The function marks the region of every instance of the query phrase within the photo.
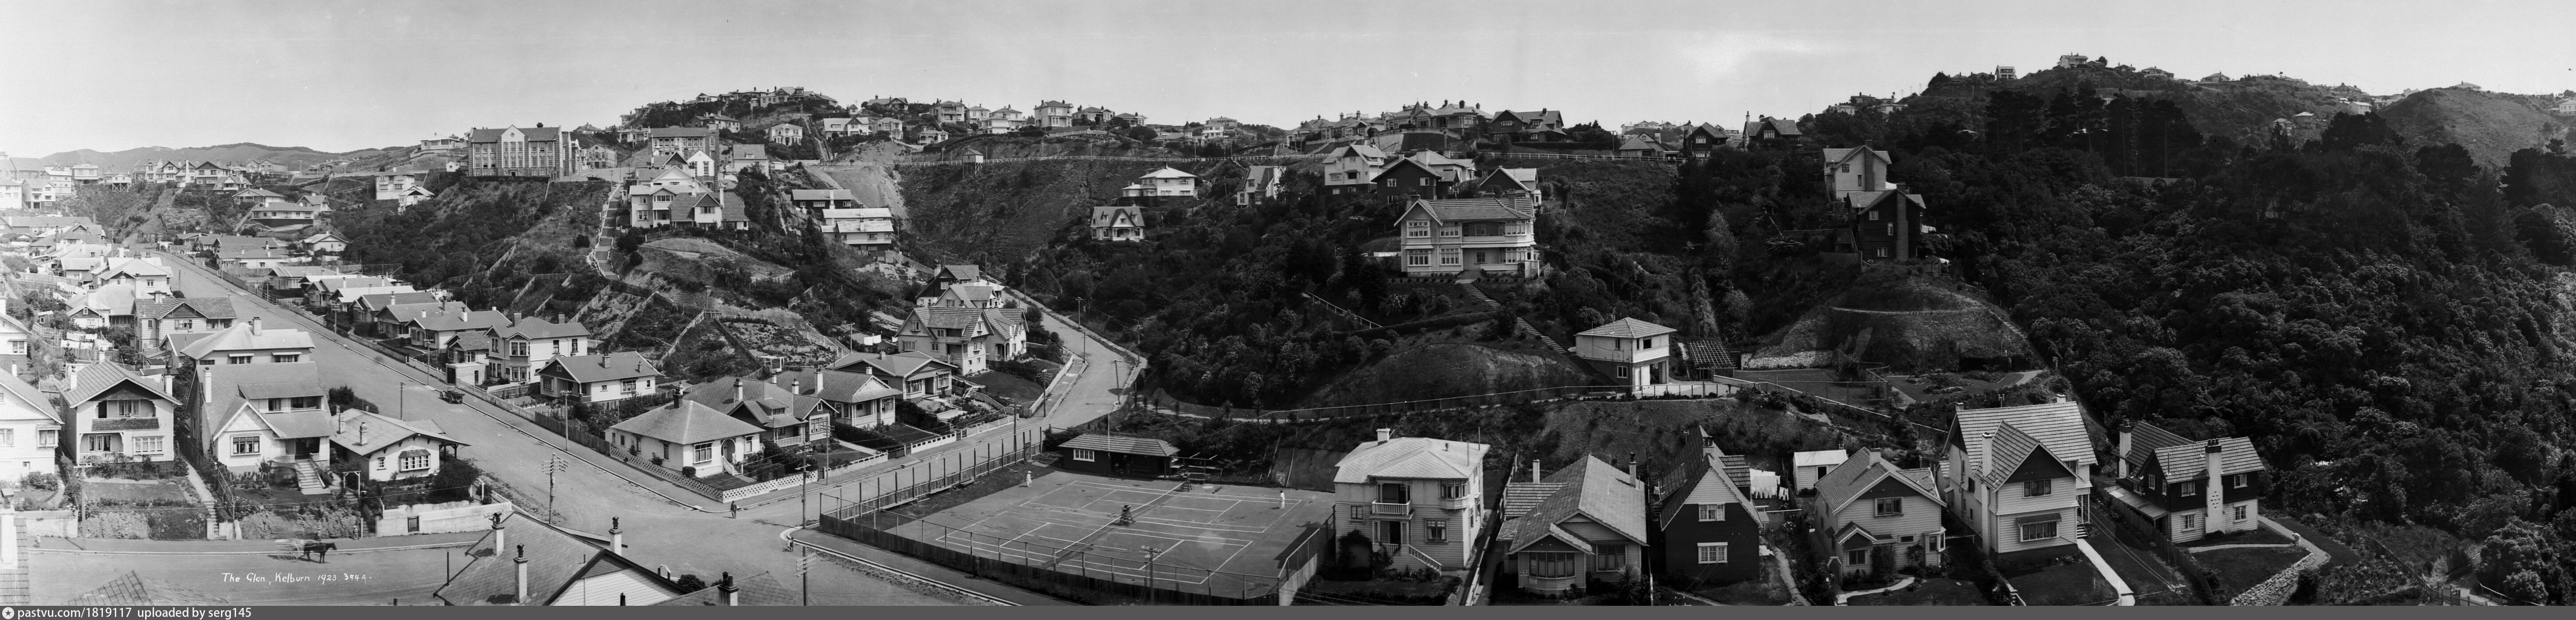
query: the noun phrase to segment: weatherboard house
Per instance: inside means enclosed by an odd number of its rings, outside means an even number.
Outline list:
[[[1335,514],[1332,520],[1337,545],[1345,532],[1357,532],[1369,539],[1372,549],[1356,550],[1359,558],[1371,552],[1384,552],[1395,568],[1428,568],[1441,571],[1464,570],[1471,566],[1471,544],[1479,540],[1486,523],[1483,460],[1492,446],[1431,438],[1395,438],[1389,429],[1377,429],[1377,439],[1352,448],[1335,466]],[[1345,550],[1342,557],[1354,557],[1353,550]]]
[[[1173,460],[1179,451],[1169,443],[1159,439],[1117,436],[1095,433],[1087,433],[1068,440],[1054,449],[1064,454],[1057,466],[1065,470],[1089,473],[1151,477],[1174,472]]]

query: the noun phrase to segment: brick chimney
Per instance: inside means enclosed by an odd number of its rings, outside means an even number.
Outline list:
[[[722,573],[722,577],[717,587],[722,597],[725,606],[740,606],[739,590],[729,572]]]
[[[1392,440],[1392,433],[1390,428],[1380,428],[1376,430],[1377,441],[1382,444]]]
[[[498,550],[507,547],[506,539],[505,518],[503,514],[495,513],[492,517],[492,529],[494,541],[493,549],[496,556]]]
[[[1626,464],[1626,472],[1633,478],[1637,476],[1638,468],[1636,454],[1632,451],[1627,453]]]
[[[1541,461],[1534,458],[1531,462],[1532,482],[1534,483],[1543,481],[1543,471]]]
[[[513,604],[526,605],[529,590],[527,561],[523,545],[516,548],[517,555],[514,561],[516,569],[516,597]]]
[[[741,377],[736,377],[733,386],[733,397],[729,402],[740,402],[744,400],[744,381]]]

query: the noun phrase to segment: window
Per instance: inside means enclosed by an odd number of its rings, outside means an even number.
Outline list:
[[[93,452],[107,452],[114,451],[117,444],[118,434],[111,433],[84,434],[84,451]]]
[[[385,469],[385,457],[380,456],[373,459],[373,469],[380,470]]]
[[[303,397],[294,397],[289,405],[293,409],[317,409],[321,407],[322,403],[322,396],[305,396]]]
[[[1595,548],[1600,552],[1591,555],[1590,570],[1597,571],[1619,571],[1626,568],[1626,545],[1616,544],[1595,544]]]
[[[54,447],[58,444],[60,431],[58,430],[38,430],[36,435],[37,439],[37,447],[42,448]]]
[[[1430,250],[1426,249],[1415,249],[1411,250],[1407,250],[1407,264],[1413,266],[1428,266],[1430,263]]]
[[[1441,265],[1456,265],[1460,264],[1462,254],[1458,248],[1441,248]]]
[[[711,442],[706,442],[693,445],[691,463],[701,463],[713,460],[714,456],[714,444]]]
[[[431,462],[430,451],[423,449],[414,449],[403,452],[400,456],[398,462],[399,470],[407,472],[429,469]]]
[[[1073,461],[1094,462],[1097,460],[1097,452],[1087,449],[1071,449],[1071,457]]]
[[[2025,497],[2037,497],[2050,495],[2053,491],[2053,480],[2033,480],[2024,483],[2025,493]]]
[[[1880,498],[1875,501],[1875,515],[1880,517],[1899,516],[1903,515],[1903,498]]]
[[[102,419],[111,417],[122,418],[148,417],[152,415],[150,409],[144,406],[144,401],[134,400],[116,400],[102,403],[99,416]]]
[[[2200,495],[2200,485],[2199,481],[2186,481],[2175,484],[2177,489],[2176,494],[2182,496]]]
[[[2244,488],[2248,486],[2249,475],[2245,474],[2235,474],[2227,477],[2229,488]]]
[[[1697,563],[1704,564],[1716,564],[1727,563],[1729,554],[1729,543],[1723,542],[1713,542],[1711,543],[1697,543],[1696,547],[1697,553]]]
[[[1448,541],[1446,536],[1448,525],[1446,521],[1430,521],[1425,524],[1426,531],[1425,542],[1436,543],[1443,543]]]
[[[1397,180],[1391,178],[1384,180],[1384,187],[1397,187]]]
[[[1878,221],[1880,218],[1881,212],[1875,210],[1867,212],[1867,219],[1870,221]]]
[[[1560,578],[1572,576],[1574,572],[1574,553],[1523,553],[1521,559],[1523,572],[1531,576]]]
[[[2230,507],[2231,520],[2236,521],[2243,521],[2248,519],[2248,507],[2241,505]]]
[[[231,438],[232,448],[232,455],[256,455],[261,452],[259,436],[253,435],[244,435]]]
[[[1441,499],[1464,499],[1467,495],[1467,485],[1463,483],[1443,483],[1441,490]]]
[[[234,355],[228,357],[227,364],[251,364],[252,356],[248,355]]]
[[[1377,522],[1377,543],[1383,545],[1404,545],[1405,521],[1386,520]]]
[[[2181,516],[2178,532],[2196,531],[2203,527],[2202,515],[2196,514],[2185,514]]]
[[[1410,488],[1408,483],[1380,483],[1379,488],[1379,494],[1378,503],[1399,504],[1410,504],[1409,493]]]
[[[0,428],[0,447],[15,447],[15,429],[4,428]]]
[[[1443,226],[1441,229],[1441,236],[1446,237],[1457,237],[1462,235],[1462,226]]]
[[[2031,517],[2025,517],[2017,520],[2021,542],[2027,542],[2045,540],[2057,537],[2059,515],[2052,513],[2050,514]]]
[[[635,394],[637,390],[637,380],[630,378],[622,381],[621,386],[622,393],[630,395]]]
[[[509,343],[509,355],[515,357],[525,357],[529,354],[526,341],[513,341]]]
[[[268,412],[279,412],[284,410],[284,405],[287,399],[279,398],[270,398],[265,400],[265,410]]]
[[[1846,566],[1868,566],[1870,549],[1857,549],[1846,551],[1845,562]]]
[[[135,437],[133,442],[132,451],[140,454],[160,453],[165,450],[166,436],[156,436]]]

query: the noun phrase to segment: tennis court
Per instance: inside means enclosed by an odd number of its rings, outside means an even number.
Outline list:
[[[1030,486],[1010,488],[888,530],[905,538],[1064,573],[1167,587],[1189,585],[1219,592],[1275,584],[1278,555],[1303,531],[1303,525],[1328,520],[1333,506],[1329,494],[1289,489],[1258,487],[1200,484],[1184,489],[1180,481],[1122,479],[1058,471],[1036,479]],[[1122,509],[1130,519],[1121,523]]]

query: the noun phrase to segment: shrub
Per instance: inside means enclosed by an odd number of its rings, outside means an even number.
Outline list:
[[[53,472],[30,472],[21,480],[22,484],[28,487],[41,490],[58,490],[61,486],[61,480]]]
[[[683,466],[681,469],[682,475],[690,477],[695,477],[696,469],[694,466]],[[657,465],[659,460],[658,458],[657,458]]]

